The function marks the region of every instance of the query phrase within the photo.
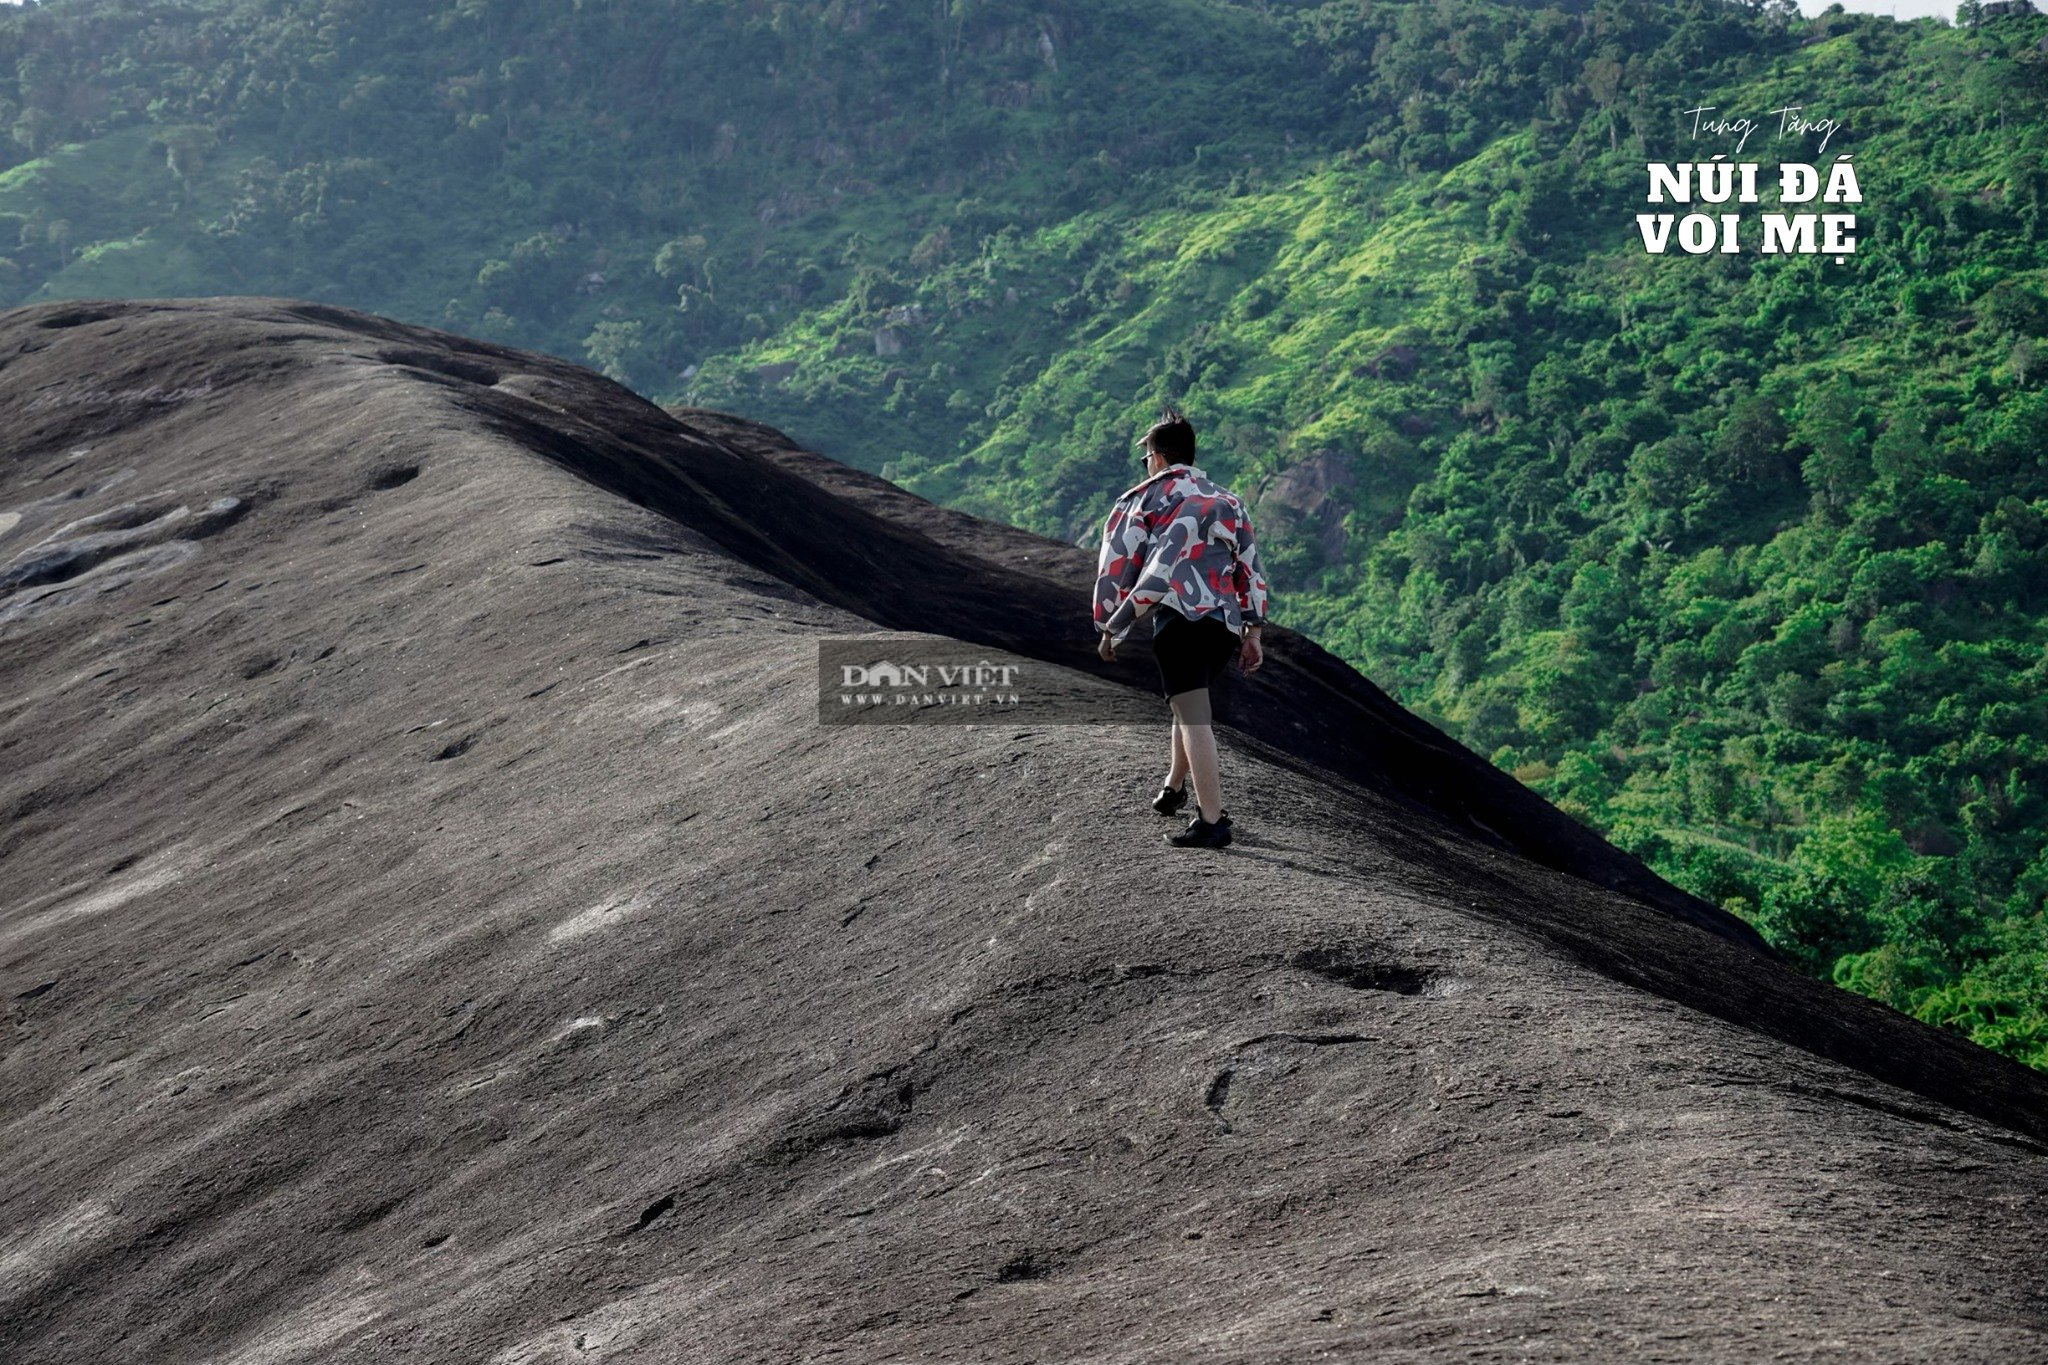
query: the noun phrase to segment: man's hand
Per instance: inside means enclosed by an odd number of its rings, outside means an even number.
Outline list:
[[[1105,631],[1098,635],[1098,655],[1104,662],[1113,662],[1115,658],[1115,645],[1113,637]]]
[[[1244,671],[1248,674],[1257,670],[1263,662],[1263,653],[1259,630],[1255,628],[1247,628],[1244,633],[1240,649],[1240,662]]]

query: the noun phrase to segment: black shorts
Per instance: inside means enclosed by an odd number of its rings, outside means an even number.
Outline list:
[[[1239,636],[1231,631],[1220,616],[1207,616],[1192,622],[1169,607],[1161,606],[1152,644],[1161,679],[1162,694],[1167,697],[1208,687],[1224,676],[1231,661],[1239,655],[1241,644]]]

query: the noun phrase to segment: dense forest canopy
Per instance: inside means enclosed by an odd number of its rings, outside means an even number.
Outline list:
[[[2048,715],[2043,686],[2048,590],[2048,22],[2025,6],[1963,6],[1960,27],[1712,0],[1475,1],[765,0],[56,0],[0,15],[0,303],[60,296],[273,293],[331,300],[577,358],[656,398],[731,406],[937,499],[1080,542],[1128,476],[1130,439],[1165,399],[1196,416],[1207,469],[1256,493],[1285,623],[1309,632],[1474,747],[1691,890],[1743,913],[1806,968],[2038,1065],[2048,1065]],[[1854,162],[1862,195],[1853,254],[1645,254],[1635,232],[1648,162],[1704,159],[1734,144],[1692,135],[1701,105],[1764,123],[1736,160]],[[1825,149],[1765,116],[1790,104],[1841,124]]]

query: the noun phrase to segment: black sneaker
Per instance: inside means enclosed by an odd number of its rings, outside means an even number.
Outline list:
[[[1162,836],[1167,843],[1180,847],[1221,848],[1232,842],[1231,822],[1228,812],[1220,813],[1217,822],[1211,823],[1204,820],[1197,814],[1181,833]]]
[[[1185,779],[1178,788],[1162,787],[1151,803],[1153,810],[1162,815],[1171,816],[1179,812],[1189,799],[1188,783]]]

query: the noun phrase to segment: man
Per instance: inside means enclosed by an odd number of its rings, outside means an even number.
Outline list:
[[[1184,829],[1165,838],[1179,847],[1224,847],[1232,841],[1231,822],[1223,807],[1218,755],[1211,723],[1210,686],[1236,657],[1248,673],[1262,665],[1261,630],[1267,616],[1267,593],[1248,517],[1241,501],[1194,466],[1195,429],[1170,406],[1140,441],[1148,477],[1120,495],[1104,527],[1093,606],[1100,657],[1113,661],[1115,646],[1141,617],[1152,617],[1154,653],[1173,718],[1171,764],[1153,809],[1170,816],[1186,805],[1190,777],[1198,811]]]

